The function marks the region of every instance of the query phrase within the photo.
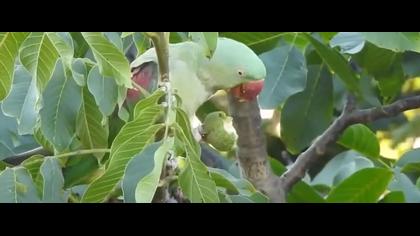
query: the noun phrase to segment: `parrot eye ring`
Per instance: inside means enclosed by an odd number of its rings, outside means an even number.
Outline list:
[[[242,75],[243,77],[245,73],[241,70],[238,70],[238,75],[242,77]]]

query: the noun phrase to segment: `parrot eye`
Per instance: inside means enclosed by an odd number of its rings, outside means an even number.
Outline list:
[[[237,70],[239,71],[237,72],[240,77],[243,77],[245,73],[241,70]]]

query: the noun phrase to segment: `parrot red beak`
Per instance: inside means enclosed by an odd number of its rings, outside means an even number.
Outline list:
[[[246,83],[241,84],[231,89],[232,94],[242,102],[247,101],[251,101],[255,99],[259,95],[263,88],[264,84],[264,80],[257,80],[259,81],[254,81]]]

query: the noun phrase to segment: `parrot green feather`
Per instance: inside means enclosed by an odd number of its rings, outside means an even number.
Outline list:
[[[191,41],[174,44],[169,44],[169,68],[170,72],[169,76],[172,86],[176,91],[182,102],[182,107],[187,113],[189,117],[193,117],[197,109],[214,94],[217,90],[224,89],[229,89],[246,82],[265,79],[266,75],[266,70],[264,64],[256,54],[248,47],[242,43],[228,38],[219,38],[216,49],[213,55],[210,59],[206,57],[205,49],[200,44]],[[157,56],[154,48],[151,48],[137,58],[131,65],[132,69],[136,68],[147,62],[152,62],[157,63]]]

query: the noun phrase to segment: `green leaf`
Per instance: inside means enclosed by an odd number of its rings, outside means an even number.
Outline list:
[[[267,71],[267,76],[264,83],[264,87],[259,97],[259,103],[263,109],[276,109],[280,103],[281,104],[290,96],[305,89],[306,82],[307,70],[304,55],[293,45],[285,45],[265,53],[260,56],[266,67]]]
[[[405,203],[405,197],[403,192],[401,191],[393,191],[389,193],[381,200],[381,203]]]
[[[152,171],[142,178],[140,180],[137,184],[135,191],[135,199],[137,203],[148,203],[152,202],[154,196],[159,183],[160,178],[165,160],[168,156],[168,152],[173,148],[174,144],[174,138],[168,138],[156,151],[154,155],[154,166]]]
[[[123,126],[121,130],[114,140],[111,147],[110,159],[108,167],[103,175],[90,184],[83,198],[83,202],[99,202],[104,200],[117,184],[123,176],[127,163],[146,146],[153,141],[157,131],[164,126],[161,124],[153,125],[163,111],[163,107],[159,105],[155,105],[145,108],[139,115],[139,117]],[[143,100],[147,101],[148,99]]]
[[[361,95],[359,90],[358,81],[359,80],[354,71],[350,67],[348,63],[343,56],[339,54],[336,50],[332,49],[327,46],[323,44],[313,37],[305,34],[308,39],[314,47],[318,53],[323,59],[329,67],[334,73],[338,74],[339,78],[342,79],[346,86],[349,90],[355,93],[355,95],[359,96]]]
[[[230,198],[232,203],[269,203],[269,198],[259,192],[256,192],[250,196],[238,195],[229,195],[229,199]]]
[[[161,98],[165,95],[165,92],[161,90],[156,90],[154,93],[145,99],[139,101],[136,105],[134,109],[134,119],[138,118],[143,110],[148,107],[149,107],[158,103]]]
[[[380,48],[370,43],[367,43],[363,50],[359,53],[354,56],[354,58],[361,67],[362,67],[378,81],[382,96],[387,97],[393,97],[399,93],[404,82],[404,74],[402,66],[402,54],[391,51],[386,49]]]
[[[366,168],[375,167],[372,161],[364,157],[353,151],[348,151],[339,154],[329,161],[321,171],[312,179],[311,185],[322,185],[332,187],[337,185],[350,176],[356,172],[362,169]]]
[[[83,184],[89,184],[101,174],[103,173],[104,167],[99,165],[98,161],[96,157],[92,155],[79,155],[70,157],[66,163],[66,167],[63,169],[64,185],[65,188]]]
[[[15,71],[13,84],[12,87],[11,92],[3,102],[2,105],[3,112],[7,115],[13,117],[17,119],[18,128],[18,132],[20,135],[33,134],[38,114],[37,103],[39,96],[36,86],[36,81],[32,79],[30,74],[20,65]]]
[[[40,167],[40,171],[43,181],[43,188],[42,201],[46,203],[63,203],[67,202],[63,189],[64,185],[64,180],[62,172],[61,167],[57,158],[51,157],[45,157],[44,161]]]
[[[230,38],[239,41],[243,43],[252,49],[258,54],[263,53],[269,51],[275,47],[276,47],[281,37],[288,33],[284,32],[220,32],[220,36]]]
[[[285,172],[287,171],[287,169],[281,162],[276,159],[272,158],[270,158],[270,165],[272,170],[275,175],[280,176]]]
[[[93,97],[85,86],[82,93],[82,104],[77,119],[77,127],[76,131],[79,137],[82,144],[83,148],[88,149],[102,149],[108,147],[108,136],[109,132],[107,123],[103,125],[102,123],[102,115],[99,109],[96,105]],[[94,155],[100,160],[103,157],[104,153],[99,153]]]
[[[22,43],[29,34],[26,32],[0,32],[0,76],[0,101],[2,101],[8,94],[12,84],[12,80],[14,76],[14,67],[17,54]]]
[[[400,171],[398,167],[394,169],[394,177],[388,187],[390,191],[401,191],[404,193],[405,199],[407,203],[420,203],[420,191],[407,176]]]
[[[107,40],[103,34],[98,32],[82,32],[83,37],[87,42],[92,50],[94,56],[96,61],[97,61],[100,73],[105,77],[110,77],[115,79],[118,85],[123,86],[130,88],[132,87],[131,82],[131,76],[130,71],[129,64],[126,58],[122,52],[113,44]]]
[[[221,187],[225,188],[228,193],[231,194],[237,195],[237,194],[249,196],[258,191],[255,188],[250,182],[245,179],[240,179],[235,177],[225,170],[221,169],[212,168],[208,168],[211,178],[214,180],[217,187]]]
[[[341,53],[354,54],[355,54],[361,51],[365,45],[365,39],[364,37],[361,33],[357,32],[340,32],[332,38],[330,42],[330,44],[331,48],[338,47],[336,46],[340,47]]]
[[[73,59],[74,53],[74,49],[73,40],[71,36],[68,32],[48,32],[47,35],[50,40],[58,53],[59,53],[61,59],[66,67],[69,68],[71,67],[71,63]]]
[[[349,127],[345,130],[337,142],[347,148],[352,149],[368,157],[373,158],[379,158],[380,149],[379,142],[375,135],[369,128],[362,124],[357,124]]]
[[[54,68],[59,57],[59,54],[54,45],[46,33],[42,32],[32,32],[26,39],[21,46],[19,54],[21,63],[32,75],[36,79],[38,88],[41,92],[44,89],[53,74]]]
[[[122,32],[121,37],[122,38],[124,38],[134,34],[136,32]]]
[[[44,160],[44,156],[40,155],[35,155],[25,160],[21,163],[21,166],[25,167],[29,172],[31,176],[32,179],[36,179],[39,174],[39,170]]]
[[[361,33],[365,38],[366,40],[374,44],[379,47],[389,49],[393,51],[399,52],[410,51],[420,52],[420,32],[363,32]]]
[[[7,166],[8,168],[8,164],[4,163],[6,162],[0,161],[0,172],[4,170],[4,168],[5,170]]]
[[[395,166],[400,167],[402,172],[403,172],[412,176],[416,178],[420,176],[420,149],[415,149],[407,152],[402,156],[400,158],[395,164]]]
[[[42,132],[41,128],[40,127],[36,127],[34,134],[34,138],[38,144],[42,146],[45,149],[51,153],[54,153],[54,148],[52,144],[46,138]]]
[[[117,103],[118,95],[118,87],[115,81],[111,78],[103,77],[99,72],[99,68],[96,66],[91,69],[88,76],[87,83],[89,91],[93,94],[97,105],[98,105],[100,110],[104,116],[110,116],[115,109]]]
[[[150,42],[148,38],[143,34],[139,32],[135,32],[133,36],[133,40],[135,44],[137,51],[137,53],[136,57],[138,57],[146,51],[150,46]],[[171,34],[172,36],[172,33]]]
[[[353,174],[353,175],[346,179],[335,188],[333,188],[327,199],[328,202],[337,202],[360,203],[376,203],[381,195],[384,193],[387,187],[393,176],[392,171],[388,169],[378,168],[367,168],[359,171]]]
[[[33,182],[29,173],[25,168],[21,167],[16,167],[14,168],[7,168],[0,173],[0,203],[39,203],[40,201],[36,188]]]
[[[192,135],[189,121],[184,111],[177,109],[176,137],[184,147],[186,154],[186,168],[181,173],[178,180],[181,188],[186,197],[193,203],[212,203],[219,202],[219,200],[215,182],[210,177],[207,167],[201,162],[200,158],[201,148]]]
[[[41,127],[42,132],[49,142],[51,142],[58,151],[64,151],[71,143],[75,135],[76,123],[77,115],[81,105],[81,89],[72,78],[67,77],[64,71],[63,64],[59,61],[54,72],[53,79],[49,81],[49,82],[43,93],[43,106],[40,111]]]
[[[325,130],[331,122],[333,113],[333,99],[332,95],[333,91],[331,77],[328,71],[327,72],[324,64],[320,66],[308,66],[308,72],[307,85],[304,91],[293,95],[288,98],[282,110],[281,123],[281,136],[287,147],[288,151],[293,154],[297,154],[309,145],[312,141],[315,138]]]
[[[287,197],[287,202],[290,203],[324,203],[325,201],[315,190],[315,189],[303,181],[300,181],[296,184],[295,184],[289,193]]]
[[[78,58],[83,57],[85,57],[86,54],[89,49],[89,46],[86,41],[83,37],[81,33],[82,32],[70,32],[70,34],[73,40],[74,48],[74,57]]]
[[[414,149],[407,152],[402,156],[399,159],[395,164],[395,165],[400,167],[403,168],[409,164],[415,164],[420,163],[420,149]]]
[[[218,36],[218,32],[189,32],[189,37],[191,37],[192,41],[197,42],[204,48],[206,52],[206,57],[211,58],[215,51],[217,46]]]
[[[135,156],[128,162],[126,170],[125,169],[122,184],[122,189],[125,203],[136,203],[135,194],[137,183],[147,175],[153,171],[154,167],[154,158],[156,150],[163,144],[161,142],[157,142],[149,145],[144,148],[140,153]]]

